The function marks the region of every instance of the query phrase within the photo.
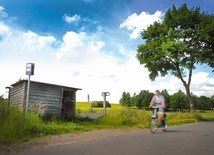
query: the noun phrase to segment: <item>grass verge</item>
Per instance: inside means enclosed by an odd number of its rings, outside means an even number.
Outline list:
[[[46,122],[42,121],[42,120],[37,114],[33,113],[28,113],[26,114],[14,107],[9,107],[5,104],[1,104],[0,107],[0,144],[7,144],[12,142],[21,141],[27,141],[33,138],[52,134],[52,135],[56,134],[60,134],[74,132],[85,131],[82,127],[75,123],[71,122],[64,122],[53,119],[52,121]]]

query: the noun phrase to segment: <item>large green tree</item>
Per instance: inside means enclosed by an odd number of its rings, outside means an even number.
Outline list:
[[[119,100],[119,104],[123,106],[126,106],[126,100],[127,96],[126,92],[123,92],[122,95],[121,99]]]
[[[129,92],[125,93],[127,92],[123,92],[121,99],[120,98],[119,102],[122,106],[131,107],[132,106],[132,102],[131,97]]]
[[[212,108],[214,108],[214,95],[211,96]]]
[[[144,91],[140,91],[140,93],[139,94],[135,96],[135,106],[140,109],[143,107],[142,104],[143,99],[143,95]]]
[[[178,108],[181,112],[182,111],[188,108],[188,104],[187,97],[180,89],[178,92],[173,94],[170,98],[170,107],[176,111]]]
[[[212,108],[212,102],[211,98],[204,96],[200,96],[198,101],[199,103],[199,109],[203,111],[206,110],[207,110],[211,108]]]
[[[146,109],[146,106],[147,108],[150,101],[151,101],[152,97],[154,94],[150,92],[147,90],[141,90],[139,94],[135,96],[135,106],[140,109]]]
[[[150,72],[149,76],[151,80],[155,80],[156,77],[160,76],[164,76],[169,73],[180,79],[183,84],[185,88],[189,103],[190,103],[190,111],[194,110],[194,106],[190,88],[192,73],[195,68],[197,64],[206,64],[210,66],[210,67],[214,67],[214,16],[200,12],[200,8],[196,7],[196,8],[189,9],[185,3],[178,8],[174,6],[166,12],[163,21],[159,22],[155,22],[142,32],[142,37],[145,43],[138,46],[137,53],[137,57],[140,63],[146,67]]]

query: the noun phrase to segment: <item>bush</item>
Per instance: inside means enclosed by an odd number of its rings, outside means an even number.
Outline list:
[[[99,108],[103,107],[103,101],[94,101],[91,103],[91,107],[95,107]],[[106,107],[111,107],[111,105],[107,100],[106,103]]]
[[[121,120],[121,125],[129,126],[133,126],[137,124],[137,110],[135,109],[125,108],[123,110],[122,109],[120,114]]]

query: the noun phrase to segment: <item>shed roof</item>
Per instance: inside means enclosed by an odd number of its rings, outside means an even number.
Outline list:
[[[82,90],[83,89],[72,87],[71,87],[60,85],[53,84],[41,82],[35,81],[30,81],[31,82],[41,84],[48,85],[57,86],[70,89],[78,90]],[[15,86],[22,83],[27,82],[28,82],[28,80],[19,80],[19,81],[11,85],[12,86],[14,87]]]

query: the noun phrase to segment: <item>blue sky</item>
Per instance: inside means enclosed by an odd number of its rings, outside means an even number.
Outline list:
[[[87,99],[87,94],[91,95],[91,100],[102,100],[101,95],[102,91],[110,91],[109,102],[118,102],[123,91],[128,91],[132,94],[144,89],[152,91],[156,89],[166,89],[171,93],[176,92],[183,87],[179,80],[169,75],[163,78],[157,78],[156,82],[151,82],[148,77],[148,71],[142,65],[141,67],[135,57],[137,46],[143,43],[139,33],[150,24],[157,20],[161,21],[166,10],[172,7],[173,4],[178,7],[183,3],[187,3],[189,7],[200,6],[202,11],[210,13],[214,13],[214,0],[191,0],[187,1],[181,0],[154,0],[150,1],[146,0],[65,0],[61,1],[57,0],[21,0],[17,1],[11,0],[0,0],[0,68],[3,74],[0,77],[0,94],[6,94],[5,87],[15,82],[19,79],[26,79],[25,70],[25,65],[28,61],[36,63],[35,74],[31,79],[38,81],[65,85],[82,88],[83,90],[78,92],[77,97],[78,101],[83,101]],[[199,66],[194,72],[192,84],[192,92],[198,95],[213,95],[214,80],[214,76],[209,67],[205,66]]]

